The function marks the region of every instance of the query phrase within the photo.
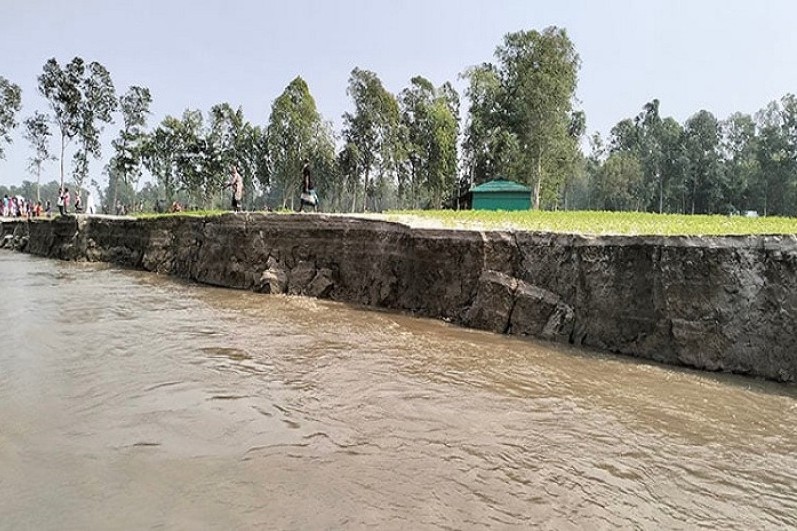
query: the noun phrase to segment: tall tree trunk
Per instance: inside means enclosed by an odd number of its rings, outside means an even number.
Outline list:
[[[588,172],[587,175],[587,210],[591,210],[591,185],[592,187],[590,172]]]
[[[364,182],[364,187],[363,208],[363,212],[367,212],[368,206],[368,193],[370,177],[370,166],[366,170]]]
[[[41,164],[37,164],[37,189],[36,187],[37,193],[37,203],[40,202],[40,182]]]
[[[113,172],[113,196],[109,211],[116,213],[117,195],[119,179],[115,172]]]
[[[62,131],[61,137],[61,141],[60,164],[60,184],[61,190],[63,190],[64,184],[64,164],[65,142],[65,137]]]
[[[687,187],[687,183],[684,179],[684,182],[682,183],[681,192],[681,206],[680,213],[685,215],[686,211],[686,201],[685,196]]]
[[[656,173],[658,173],[659,187],[659,214],[663,213],[663,177],[660,171],[660,170]]]
[[[765,218],[767,216],[768,208],[768,178],[765,182],[764,203],[764,210],[763,214]]]
[[[540,197],[542,176],[541,153],[542,149],[538,146],[537,167],[537,178],[534,192],[535,196],[534,203],[534,209],[539,211],[540,207]]]

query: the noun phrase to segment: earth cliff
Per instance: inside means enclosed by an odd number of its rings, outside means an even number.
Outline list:
[[[404,225],[373,220],[317,215],[233,214],[216,217],[174,217],[143,219],[69,217],[52,221],[3,222],[0,244],[37,255],[66,260],[102,261],[180,277],[211,285],[270,293],[296,294],[413,312],[484,330],[565,342],[678,365],[748,374],[790,382],[797,377],[794,318],[797,314],[797,236],[693,237],[599,237],[521,232],[412,229]]]

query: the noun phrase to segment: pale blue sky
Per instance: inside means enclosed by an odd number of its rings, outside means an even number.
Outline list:
[[[187,106],[205,111],[213,104],[225,101],[242,106],[249,121],[265,125],[271,103],[295,75],[304,76],[324,117],[340,129],[340,115],[350,107],[345,91],[349,72],[356,66],[375,71],[390,91],[399,92],[414,75],[424,75],[437,84],[450,80],[461,90],[464,86],[457,76],[469,66],[489,60],[506,32],[557,25],[567,29],[582,59],[578,97],[587,116],[588,130],[606,133],[618,120],[635,115],[646,101],[656,97],[662,101],[662,112],[682,120],[704,107],[723,119],[734,111],[753,112],[788,92],[797,92],[797,2],[787,0],[597,1],[468,0],[342,1],[132,0],[0,0],[0,74],[23,87],[23,117],[47,105],[37,92],[36,80],[46,59],[55,56],[62,65],[76,55],[103,63],[110,70],[118,92],[135,83],[150,87],[154,97],[152,125],[168,114],[179,115]],[[0,184],[18,183],[28,177],[25,171],[28,148],[17,129],[5,161],[0,161]],[[99,179],[104,163],[93,161],[91,175]],[[44,180],[57,178],[57,163],[49,166]],[[111,134],[106,134],[103,149],[107,159]]]

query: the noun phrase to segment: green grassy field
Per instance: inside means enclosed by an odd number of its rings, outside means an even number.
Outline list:
[[[386,218],[398,221],[415,219],[421,221],[437,222],[446,227],[457,228],[509,229],[595,235],[681,235],[690,236],[713,235],[787,234],[797,234],[797,218],[764,217],[752,218],[737,216],[677,215],[628,212],[606,212],[588,211],[566,212],[530,211],[514,212],[475,211],[392,211],[385,214]]]
[[[587,211],[565,212],[531,211],[516,212],[427,210],[423,211],[390,211],[383,214],[360,215],[365,217],[406,223],[413,226],[494,230],[521,230],[590,235],[660,235],[677,236],[744,235],[765,234],[772,235],[797,234],[797,218],[769,217],[750,218],[738,216],[721,216],[660,214],[629,212],[607,212]],[[166,214],[143,213],[134,215],[142,219],[177,216],[214,216],[230,212],[220,210],[205,210]],[[277,212],[290,215],[290,211]]]

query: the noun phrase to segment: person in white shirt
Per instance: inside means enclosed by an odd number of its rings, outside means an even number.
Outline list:
[[[96,210],[93,195],[90,189],[87,191],[86,208],[86,213],[89,215],[94,215]]]

